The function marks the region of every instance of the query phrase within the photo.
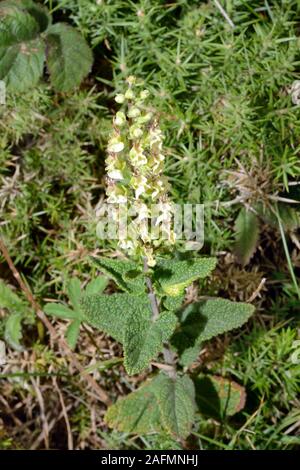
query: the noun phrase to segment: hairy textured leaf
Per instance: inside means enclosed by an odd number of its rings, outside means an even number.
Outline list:
[[[34,17],[29,12],[17,5],[17,2],[2,1],[0,4],[0,47],[3,48],[19,44],[25,41],[29,41],[37,37],[39,30],[39,26]]]
[[[20,342],[20,341],[22,337],[22,328],[21,324],[23,317],[22,313],[14,313],[10,314],[6,321],[5,326],[5,332],[4,334],[6,342],[14,349],[18,351],[23,351],[24,349]]]
[[[189,347],[187,346],[183,351],[181,355],[180,354],[179,362],[182,366],[187,367],[188,367],[197,360],[198,357],[200,352],[200,348],[198,344],[194,344],[196,345]]]
[[[0,47],[0,80],[4,80],[8,88],[13,91],[21,92],[28,88],[35,86],[43,73],[43,67],[45,56],[45,45],[43,41],[38,39],[22,43],[8,47]]]
[[[190,360],[196,359],[196,347],[200,348],[201,343],[227,331],[240,327],[250,318],[254,311],[254,307],[250,304],[239,302],[232,302],[226,299],[217,298],[195,303],[190,305],[183,311],[181,319],[182,326],[180,331],[173,337],[173,343],[183,358],[183,364],[188,366]]]
[[[195,411],[195,391],[193,382],[189,377],[185,376],[172,379],[163,373],[159,373],[154,379],[126,397],[120,399],[113,405],[108,410],[105,417],[106,422],[110,427],[119,431],[138,434],[157,433],[164,431],[174,436],[184,438],[188,436],[194,421]]]
[[[71,90],[80,84],[83,79],[87,76],[91,69],[93,60],[92,53],[84,38],[73,28],[63,23],[59,23],[48,27],[46,40],[47,44],[47,64],[50,75],[51,82],[55,89],[62,92],[66,92]]]
[[[124,291],[137,293],[141,292],[145,292],[145,281],[144,276],[137,276],[132,279],[129,274],[136,271],[136,265],[133,261],[107,258],[91,258],[97,265],[98,269],[115,281],[118,286]]]
[[[207,277],[212,272],[216,265],[216,258],[201,258],[199,259],[178,261],[162,259],[158,261],[157,267],[155,269],[155,280],[158,281],[161,287],[168,295],[176,297],[183,293],[184,289],[194,281],[198,279]]]
[[[168,296],[163,300],[163,304],[166,309],[169,310],[174,311],[178,310],[182,306],[184,299],[184,294],[174,297]]]
[[[175,329],[177,321],[177,317],[171,312],[162,313],[154,322],[151,317],[151,309],[141,311],[141,315],[137,316],[134,311],[129,315],[126,324],[123,343],[125,360],[124,363],[127,373],[131,375],[139,373],[148,366],[151,361],[159,354],[163,348],[163,343],[167,341],[173,333]]]
[[[233,381],[217,376],[201,376],[195,380],[196,396],[196,400],[199,411],[206,416],[209,416],[221,420],[227,416],[231,416],[243,409],[245,404],[246,396],[245,388]]]
[[[217,298],[205,301],[200,304],[199,312],[201,324],[201,331],[198,337],[199,343],[210,339],[223,333],[242,326],[250,317],[254,312],[254,306],[246,303],[238,302],[233,302],[226,299]]]
[[[235,223],[235,230],[236,234],[235,238],[234,251],[239,261],[242,265],[246,265],[250,260],[256,250],[259,237],[259,221],[256,215],[252,211],[242,208],[240,211]]]
[[[195,388],[191,379],[187,376],[171,378],[161,372],[153,382],[153,388],[160,410],[163,426],[173,435],[182,438],[186,438],[190,433],[194,420],[196,408],[195,401]]]
[[[97,327],[123,344],[125,360],[124,362],[126,369],[129,374],[134,374],[138,373],[149,365],[150,361],[162,350],[163,343],[167,341],[172,334],[175,328],[177,320],[176,316],[171,312],[166,312],[162,314],[154,321],[152,319],[152,313],[149,299],[146,294],[137,295],[125,294],[99,295],[87,295],[82,299],[81,304],[86,316],[87,321],[93,326]]]
[[[108,426],[119,431],[129,433],[144,434],[162,431],[160,412],[153,390],[153,382],[150,383],[143,386],[135,392],[131,393],[124,398],[119,399],[116,403],[108,408],[105,418],[105,421]]]
[[[80,330],[81,322],[80,318],[76,320],[74,320],[68,327],[66,333],[66,339],[68,344],[72,350],[75,349]]]
[[[146,312],[151,316],[151,307],[147,294],[142,294],[138,296],[131,294],[122,293],[122,294],[84,296],[81,300],[81,306],[86,316],[86,320],[93,326],[103,331],[118,341],[122,343],[124,339],[124,334],[126,327],[127,320],[129,316],[144,317]]]

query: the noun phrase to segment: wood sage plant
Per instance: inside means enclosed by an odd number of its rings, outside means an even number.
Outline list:
[[[124,259],[108,258],[93,258],[99,270],[116,284],[116,293],[104,294],[105,283],[103,275],[94,280],[81,293],[79,280],[71,280],[69,287],[69,294],[74,310],[61,305],[50,303],[45,308],[46,313],[71,319],[68,336],[71,346],[75,347],[81,323],[85,322],[122,344],[124,355],[124,367],[129,375],[139,374],[148,370],[149,377],[140,387],[108,408],[105,419],[109,427],[128,433],[142,434],[153,433],[170,435],[181,442],[192,432],[198,414],[207,412],[214,407],[207,405],[212,396],[219,396],[219,413],[233,414],[241,409],[244,399],[242,387],[226,378],[191,374],[191,367],[198,357],[204,342],[227,331],[240,327],[253,313],[254,307],[247,303],[236,303],[226,299],[209,297],[191,304],[185,303],[185,290],[194,282],[200,282],[213,272],[217,260],[213,257],[191,257],[191,253],[176,250],[176,237],[172,225],[172,204],[168,195],[168,182],[163,174],[164,168],[163,135],[154,112],[148,106],[150,95],[134,77],[128,77],[125,92],[116,95],[115,100],[121,107],[113,119],[113,130],[108,143],[108,154],[106,163],[107,179],[107,204],[125,206],[127,227],[126,236],[120,237],[118,244],[124,255]],[[153,203],[157,208],[164,207],[160,214],[151,212]],[[114,221],[120,216],[120,211],[112,212]],[[100,237],[103,233],[101,220],[97,232]],[[149,225],[154,227],[155,237],[148,229]],[[158,237],[155,231],[160,228]]]

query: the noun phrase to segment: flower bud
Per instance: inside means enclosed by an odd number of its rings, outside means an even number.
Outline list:
[[[136,126],[131,126],[129,130],[130,136],[132,138],[138,139],[139,138],[143,135],[143,131],[140,127]]]
[[[133,108],[130,108],[127,114],[128,117],[131,118],[135,118],[139,116],[140,116],[141,112],[139,108],[135,107],[131,107]]]
[[[115,97],[115,101],[120,104],[124,103],[125,99],[125,98],[124,94],[117,94]]]
[[[125,93],[125,98],[129,100],[132,100],[134,97],[134,91],[133,93],[132,89],[129,88]]]
[[[114,138],[110,140],[108,146],[108,151],[110,152],[117,153],[121,152],[124,148],[124,143],[118,139],[116,138]]]
[[[136,81],[136,77],[132,75],[130,75],[126,80],[129,85],[134,85]]]
[[[139,167],[140,165],[144,165],[147,164],[147,158],[146,156],[141,149],[137,149],[133,147],[130,151],[129,153],[129,157],[131,161],[134,166]]]
[[[124,177],[121,171],[116,169],[111,171],[110,171],[107,173],[109,177],[110,178],[114,180],[120,180],[124,179]]]
[[[144,124],[148,122],[152,119],[152,115],[153,116],[151,112],[150,112],[146,114],[137,118],[136,123],[140,125],[140,124]]]
[[[126,117],[124,113],[119,111],[120,112],[117,112],[115,117],[114,122],[117,126],[123,126],[126,122]]]
[[[145,100],[149,95],[150,94],[148,90],[145,90],[141,91],[139,96],[141,100]]]

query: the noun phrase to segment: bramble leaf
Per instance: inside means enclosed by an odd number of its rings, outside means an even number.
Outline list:
[[[191,284],[195,280],[207,277],[212,272],[216,265],[216,258],[201,258],[199,259],[187,260],[179,261],[163,259],[160,259],[155,267],[154,278],[159,284],[164,292],[170,296],[176,297],[183,293],[185,288]]]
[[[15,45],[20,45],[21,43],[35,39],[39,33],[39,26],[34,17],[27,11],[16,4],[16,2],[2,1],[0,4],[0,47],[4,48]]]
[[[51,82],[55,89],[62,92],[67,92],[80,85],[81,81],[87,76],[91,69],[93,61],[92,53],[87,43],[80,33],[70,26],[63,23],[59,23],[49,27],[47,31],[46,41],[47,45],[47,56],[46,60]]]
[[[13,91],[21,92],[28,88],[35,86],[43,73],[43,67],[45,56],[45,43],[40,39],[36,39],[28,42],[9,46],[10,47],[0,47],[0,80],[4,80],[8,88]]]
[[[259,237],[259,222],[258,218],[256,214],[249,210],[242,208],[235,222],[235,230],[236,234],[235,238],[234,251],[240,263],[244,266],[249,262],[256,250]]]
[[[34,18],[37,23],[39,27],[39,31],[42,32],[46,30],[51,24],[52,23],[52,19],[48,9],[46,7],[31,0],[14,0],[14,4],[17,1],[18,4],[25,8],[26,12],[27,12]]]

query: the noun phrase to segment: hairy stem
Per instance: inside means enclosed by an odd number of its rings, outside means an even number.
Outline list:
[[[150,276],[146,276],[146,283],[148,290],[148,296],[150,301],[152,313],[152,318],[154,322],[158,318],[159,314],[159,308],[157,299],[155,294]],[[163,349],[163,353],[164,361],[170,368],[167,373],[172,378],[176,378],[176,365],[175,356],[167,344],[165,344]],[[149,269],[146,258],[144,258],[144,272],[147,273]]]
[[[155,295],[151,279],[149,276],[146,276],[146,283],[148,290],[148,296],[151,304],[152,314],[152,319],[155,320],[158,318],[159,314],[159,309],[157,299]],[[146,274],[149,270],[149,269],[146,258],[144,258],[144,271]]]

